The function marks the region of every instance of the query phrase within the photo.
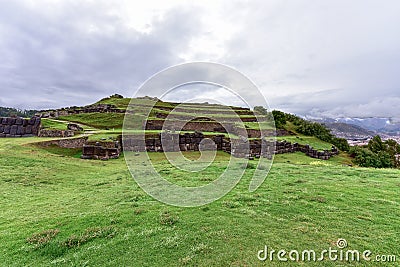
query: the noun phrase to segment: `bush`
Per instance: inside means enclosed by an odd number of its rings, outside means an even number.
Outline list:
[[[380,151],[376,153],[372,151],[367,148],[356,147],[351,147],[350,151],[351,156],[354,158],[354,162],[358,165],[362,167],[386,168],[389,168],[394,166],[390,154],[384,151]]]

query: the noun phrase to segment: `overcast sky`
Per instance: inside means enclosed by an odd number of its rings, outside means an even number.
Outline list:
[[[400,117],[400,1],[369,1],[363,0],[303,1],[299,0],[251,1],[194,1],[112,1],[105,0],[81,1],[11,1],[0,1],[0,106],[8,106],[37,109],[89,104],[103,97],[116,93],[129,97],[133,95],[140,85],[153,74],[171,65],[193,61],[208,61],[227,64],[247,75],[260,89],[271,107],[302,115],[321,116],[367,116]]]

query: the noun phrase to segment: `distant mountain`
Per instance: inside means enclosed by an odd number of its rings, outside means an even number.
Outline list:
[[[391,118],[339,118],[335,121],[339,122],[356,125],[371,131],[378,133],[390,134],[394,134],[396,135],[400,134],[400,121],[396,121]]]
[[[375,132],[365,129],[357,125],[350,124],[346,123],[336,122],[331,122],[329,123],[323,123],[331,130],[334,135],[341,138],[357,140],[364,139],[371,137],[375,135]]]
[[[363,118],[349,117],[344,118],[306,118],[310,120],[325,124],[336,136],[348,139],[363,139],[371,136],[378,135],[390,137],[391,136],[400,136],[400,120],[391,118],[375,117]]]

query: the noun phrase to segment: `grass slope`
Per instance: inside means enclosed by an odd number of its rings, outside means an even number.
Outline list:
[[[317,138],[312,136],[297,135],[295,136],[277,136],[276,139],[282,141],[280,140],[285,140],[292,143],[298,143],[304,145],[308,144],[309,145],[318,150],[329,150],[332,148],[332,144],[323,141]]]
[[[2,169],[0,176],[0,261],[3,266],[180,266],[283,266],[280,262],[259,262],[256,253],[266,245],[275,249],[310,249],[321,250],[333,245],[338,238],[345,238],[352,249],[364,250],[368,249],[375,253],[400,254],[399,222],[400,206],[398,193],[400,188],[399,170],[381,170],[344,167],[341,160],[320,161],[296,154],[278,155],[268,178],[256,192],[251,193],[247,190],[254,165],[254,161],[240,182],[228,195],[209,205],[196,208],[177,208],[160,203],[144,193],[131,178],[123,158],[106,162],[79,159],[59,150],[45,149],[29,144],[39,138],[0,139],[0,162]],[[210,168],[210,176],[190,174],[190,184],[201,184],[212,178],[214,173],[222,171],[228,155],[219,152],[215,163]],[[154,164],[171,180],[182,182],[160,153],[152,153]],[[337,266],[338,262],[304,263],[308,266]],[[361,264],[341,262],[342,266],[377,266],[374,262]],[[297,266],[300,264],[288,262],[284,265]]]
[[[115,128],[122,128],[124,116],[124,113],[80,113],[82,114],[77,114],[66,116],[61,116],[57,119],[68,121],[85,124],[86,125],[101,129],[110,128],[108,129]]]

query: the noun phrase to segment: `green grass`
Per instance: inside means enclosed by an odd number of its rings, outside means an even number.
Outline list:
[[[400,170],[356,168],[341,165],[347,158],[343,156],[326,161],[315,160],[296,153],[277,155],[269,176],[256,192],[251,193],[247,191],[253,168],[249,168],[237,186],[223,198],[208,205],[194,208],[181,208],[169,206],[156,201],[140,189],[129,174],[123,158],[104,162],[76,158],[74,152],[34,146],[31,142],[46,139],[32,138],[21,139],[0,139],[0,197],[1,201],[0,218],[0,262],[2,266],[235,266],[338,266],[376,266],[376,262],[349,263],[343,262],[291,263],[259,262],[256,253],[267,245],[273,249],[297,250],[312,249],[319,251],[332,247],[338,238],[346,238],[351,249],[370,250],[375,254],[395,254],[400,258],[400,204],[399,200],[400,180]],[[228,155],[220,152],[207,177],[196,173],[181,176],[166,163],[162,153],[152,153],[154,165],[170,180],[185,184],[200,185],[214,178],[214,174],[222,171]],[[186,154],[193,159],[199,155]]]
[[[304,145],[308,144],[309,145],[318,150],[329,150],[332,148],[332,144],[323,141],[317,138],[312,136],[297,135],[295,136],[277,136],[276,139],[282,141],[280,140],[285,140],[292,143],[298,143]]]
[[[266,130],[273,130],[275,129],[273,124],[270,122],[243,122],[243,123],[246,127],[246,128],[250,129],[254,129],[259,130],[257,129]]]
[[[62,148],[55,145],[52,145],[48,146],[37,146],[41,149],[52,154],[61,156],[62,157],[69,157],[80,158],[80,157],[82,154],[82,149],[78,148],[72,149],[66,148]]]
[[[125,109],[127,108],[129,103],[131,99],[129,98],[117,98],[111,97],[113,98],[106,98],[99,101],[94,104],[110,104],[115,106],[120,109]]]
[[[62,120],[80,123],[97,128],[103,129],[107,128],[111,129],[112,128],[122,128],[124,116],[124,113],[83,113],[81,114],[77,114],[66,116],[60,116],[59,119]]]
[[[44,118],[40,121],[42,122],[42,127],[45,129],[52,129],[63,130],[67,130],[67,126],[68,122],[63,122],[51,119],[48,119]]]

